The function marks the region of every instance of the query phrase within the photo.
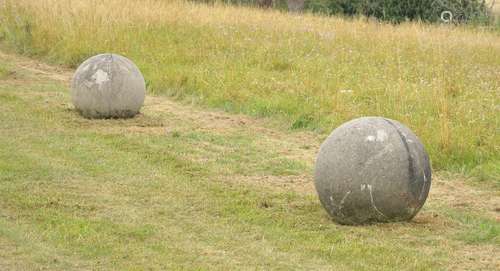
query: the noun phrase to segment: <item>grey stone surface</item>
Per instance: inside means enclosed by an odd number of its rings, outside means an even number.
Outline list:
[[[78,68],[73,77],[71,88],[72,101],[75,107],[84,117],[91,118],[126,118],[135,116],[140,110],[144,102],[146,88],[144,79],[141,73],[134,63],[125,57],[115,54],[101,54],[92,57],[83,62]]]
[[[429,158],[421,142],[412,131],[400,123],[396,121],[380,117],[364,117],[347,122],[334,130],[321,146],[316,162],[315,175],[315,186],[322,204],[334,221],[339,223],[352,225],[379,222],[390,222],[410,220],[415,216],[425,202],[431,185],[431,170]]]

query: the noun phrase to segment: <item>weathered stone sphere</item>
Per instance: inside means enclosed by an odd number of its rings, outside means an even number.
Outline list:
[[[421,142],[411,130],[397,121],[380,117],[364,117],[347,122],[334,130],[321,146],[316,162],[315,175],[315,186],[322,204],[333,220],[339,223],[352,225],[379,222],[393,222],[411,220],[425,203],[431,184],[431,170],[429,158]]]
[[[107,53],[94,56],[86,60],[79,66],[74,75],[72,82],[71,91],[72,101],[77,111],[86,118],[127,118],[135,116],[140,110],[144,102],[145,96],[145,82],[141,73],[135,64],[125,57],[115,54]]]

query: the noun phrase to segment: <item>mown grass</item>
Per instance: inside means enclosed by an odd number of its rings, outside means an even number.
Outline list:
[[[84,59],[95,54],[108,51],[123,54],[135,61],[144,73],[150,93],[164,94],[230,111],[280,119],[294,129],[311,129],[326,133],[343,122],[359,116],[380,115],[404,122],[421,137],[431,155],[434,168],[465,172],[483,179],[498,180],[500,149],[499,123],[500,83],[500,38],[497,33],[476,29],[411,23],[394,26],[359,19],[351,21],[307,15],[290,15],[276,11],[263,11],[247,8],[198,5],[181,1],[99,1],[71,1],[67,0],[15,1],[6,0],[1,3],[1,21],[0,38],[19,52],[75,67]]]
[[[283,178],[311,174],[312,164],[301,159],[284,156],[280,145],[271,146],[253,130],[224,130],[219,133],[197,127],[192,119],[159,112],[150,112],[131,120],[85,120],[69,107],[67,82],[58,82],[9,64],[11,70],[24,76],[7,78],[0,82],[0,120],[0,248],[0,266],[9,270],[31,270],[35,269],[64,270],[98,269],[103,270],[227,270],[254,269],[299,270],[436,270],[475,266],[487,269],[496,265],[491,259],[484,261],[476,254],[472,260],[462,256],[474,246],[473,250],[486,251],[499,245],[498,224],[486,214],[445,206],[440,202],[428,202],[418,223],[401,223],[363,227],[348,227],[336,225],[330,221],[314,195],[277,189],[272,186],[241,182],[236,179],[247,176]],[[147,128],[146,132],[134,132],[133,127]],[[156,133],[157,128],[168,132]],[[0,67],[7,66],[1,60]]]
[[[11,71],[10,67],[6,66],[0,66],[0,79],[4,79],[10,77],[8,76],[12,75],[12,71]]]

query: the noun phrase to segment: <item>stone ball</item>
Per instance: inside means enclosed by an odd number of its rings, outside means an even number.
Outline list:
[[[79,66],[74,75],[71,86],[71,91],[72,101],[77,111],[86,118],[127,118],[135,116],[140,110],[144,102],[146,88],[144,79],[141,73],[135,64],[125,57],[115,54],[106,53],[97,55],[90,58],[85,61]]]
[[[321,146],[316,161],[314,181],[319,198],[323,206],[334,221],[341,224],[354,225],[371,223],[404,221],[411,220],[421,208],[425,202],[431,186],[431,169],[429,159],[423,145],[414,133],[408,128],[395,120],[379,117],[364,117],[347,122],[334,130]]]

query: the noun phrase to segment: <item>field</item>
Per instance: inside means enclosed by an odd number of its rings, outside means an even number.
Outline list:
[[[481,28],[438,26],[410,23],[394,26],[359,19],[353,21],[242,8],[188,4],[180,1],[76,0],[0,1],[0,270],[459,270],[500,270],[500,189],[499,147],[500,35]],[[351,227],[334,224],[320,205],[314,191],[312,173],[317,150],[329,131],[345,120],[364,115],[383,115],[405,122],[424,140],[436,171],[427,204],[412,222]],[[87,120],[78,115],[69,101],[69,82],[75,67],[86,57],[102,51],[118,52],[134,60],[146,76],[149,94],[141,115],[129,120]]]
[[[381,115],[404,122],[421,137],[431,155],[435,169],[442,169],[500,182],[499,110],[500,96],[500,38],[497,32],[463,27],[435,26],[410,23],[397,26],[386,25],[361,19],[352,21],[308,15],[295,16],[275,11],[259,11],[254,9],[219,6],[212,7],[176,1],[69,0],[3,1],[1,38],[20,53],[42,58],[49,62],[76,67],[83,59],[100,52],[110,51],[125,55],[135,61],[144,73],[151,93],[168,95],[184,101],[223,109],[230,112],[278,119],[293,129],[309,129],[325,135],[346,120],[365,115]]]
[[[330,221],[315,196],[311,176],[315,153],[322,138],[311,132],[288,131],[271,122],[183,105],[161,97],[149,96],[142,116],[128,120],[84,120],[69,105],[68,88],[71,71],[52,67],[13,55],[1,54],[0,61],[2,73],[0,91],[2,125],[0,131],[0,255],[1,270],[63,270],[80,269],[137,270],[160,269],[226,269],[383,270],[476,269],[490,270],[500,267],[494,257],[500,253],[498,213],[499,191],[483,185],[472,186],[459,177],[442,173],[435,177],[430,197],[424,209],[413,222],[361,227],[338,226]]]

